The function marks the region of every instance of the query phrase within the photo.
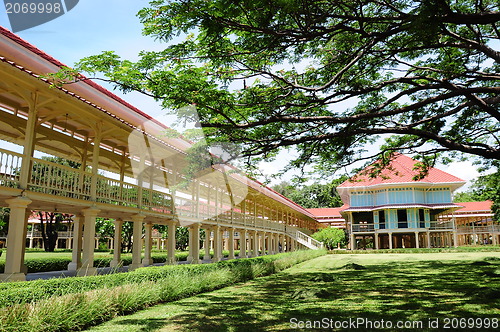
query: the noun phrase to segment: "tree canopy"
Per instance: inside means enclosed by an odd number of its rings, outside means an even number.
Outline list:
[[[328,250],[333,250],[341,245],[345,245],[347,241],[346,237],[346,233],[341,229],[329,227],[321,230],[311,235],[313,238],[323,243]]]
[[[200,122],[205,134],[212,140],[238,143],[244,156],[272,157],[282,148],[293,147],[299,152],[293,166],[312,162],[328,172],[357,160],[370,158],[388,151],[417,152],[430,158],[445,152],[469,154],[487,160],[500,160],[499,63],[499,2],[495,0],[329,0],[210,0],[156,0],[138,13],[146,34],[167,43],[163,51],[143,51],[136,62],[123,59],[111,51],[83,59],[71,70],[62,73],[65,78],[87,79],[74,74],[78,71],[116,83],[124,91],[137,90],[161,100],[164,107],[181,116]],[[380,149],[365,151],[380,135],[386,140]],[[186,111],[186,107],[195,105],[198,114]]]
[[[454,202],[458,203],[462,202],[475,201],[480,201],[489,200],[493,201],[492,210],[495,215],[494,219],[497,221],[500,221],[500,172],[497,167],[496,172],[489,174],[480,176],[476,179],[472,181],[470,189],[464,192],[461,192],[455,195]],[[494,161],[493,165],[498,165],[498,163]]]
[[[305,208],[323,208],[340,207],[343,203],[335,188],[347,179],[347,177],[342,177],[334,180],[332,182],[324,184],[319,183],[315,183],[308,185],[299,186],[290,182],[284,181],[272,187],[273,189],[283,195]]]

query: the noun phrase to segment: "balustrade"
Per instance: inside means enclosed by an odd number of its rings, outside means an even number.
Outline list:
[[[180,216],[203,219],[215,221],[216,211],[219,211],[218,219],[220,223],[242,226],[253,227],[264,230],[284,232],[287,226],[283,223],[264,218],[229,210],[228,206],[217,209],[215,205],[202,201],[197,201],[177,195],[175,199],[175,207],[172,197],[169,193],[151,189],[141,188],[137,185],[107,177],[99,174],[96,178],[96,201],[101,203],[140,208],[154,212],[169,214],[176,213]],[[31,176],[28,182],[29,191],[83,200],[92,200],[92,174],[88,171],[54,163],[50,161],[35,158],[31,158]],[[7,187],[18,187],[20,170],[23,158],[22,154],[0,149],[0,186]],[[139,203],[139,197],[143,200]],[[32,236],[42,236],[37,234]]]
[[[0,149],[0,186],[8,187],[13,188],[17,188],[19,184],[19,177],[20,169],[22,161],[22,155],[17,153],[8,151],[6,150]]]

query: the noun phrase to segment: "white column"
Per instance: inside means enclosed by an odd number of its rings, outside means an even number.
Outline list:
[[[141,261],[142,247],[142,233],[143,221],[145,217],[144,215],[137,214],[132,217],[133,225],[133,232],[132,255],[132,264],[130,265],[128,270],[131,271],[143,266]]]
[[[38,96],[36,92],[32,96],[32,100],[27,100],[29,104],[28,117],[25,131],[25,135],[23,147],[23,159],[22,159],[19,177],[21,189],[28,189],[28,185],[31,175],[32,168],[31,164],[31,160],[35,147],[36,130],[37,122],[37,115],[38,113],[37,108]]]
[[[426,232],[427,244],[427,248],[431,248],[431,241],[430,232]]]
[[[168,224],[168,229],[167,250],[167,263],[170,264],[176,264],[175,252],[176,246],[175,234],[176,232],[176,225],[174,221],[169,221]]]
[[[389,235],[389,249],[393,249],[393,240],[392,233],[387,234]]]
[[[200,254],[200,238],[199,236],[200,226],[197,222],[190,227],[189,228],[189,236],[190,240],[189,255],[191,256],[191,260],[187,261],[193,264],[199,264],[200,262],[199,256]]]
[[[280,252],[280,250],[279,246],[281,241],[280,240],[280,236],[279,234],[275,234],[275,252],[276,254]]]
[[[242,258],[246,258],[247,256],[246,252],[247,250],[246,237],[247,239],[247,231],[245,230],[240,230],[240,248],[239,257]]]
[[[114,233],[113,259],[110,263],[110,267],[118,267],[122,265],[121,255],[121,251],[122,233],[123,221],[120,219],[118,219],[114,221],[114,228],[115,226]]]
[[[258,231],[254,231],[253,244],[253,257],[255,257],[259,256],[259,235]]]
[[[458,239],[458,237],[456,229],[455,228],[452,232],[453,238],[453,244],[455,248],[459,246]],[[495,244],[494,242],[493,244]],[[494,240],[494,237],[493,238]]]
[[[82,265],[77,274],[80,276],[84,276],[93,275],[97,274],[97,269],[93,266],[94,262],[95,232],[95,224],[97,215],[101,210],[94,208],[88,208],[81,211],[84,217],[83,246]]]
[[[188,255],[186,261],[190,263],[193,259],[193,251],[192,249],[193,245],[192,240],[193,242],[192,230],[190,226],[186,228],[188,228]]]
[[[214,234],[213,239],[214,255],[212,259],[212,262],[217,262],[221,260],[222,259],[221,255],[222,243],[221,233],[220,226],[215,226],[213,229]]]
[[[75,216],[73,219],[73,233],[72,262],[68,264],[68,270],[73,271],[77,271],[81,266],[82,242],[83,224],[80,216]]]
[[[261,239],[260,243],[261,247],[261,255],[265,255],[268,253],[266,252],[268,248],[267,247],[267,242],[266,244],[267,239],[266,236],[266,232],[261,232]]]
[[[211,259],[210,253],[211,239],[210,241],[211,235],[211,230],[207,228],[205,228],[205,232],[204,249],[204,255],[203,260],[207,260],[206,261]]]
[[[377,233],[376,232],[374,237],[375,245],[375,249],[379,249],[380,245],[379,247],[379,234]]]
[[[234,236],[234,228],[231,228],[228,230],[229,234],[228,243],[229,249],[228,247],[229,251],[228,259],[233,259],[235,258],[234,249],[235,245]]]
[[[145,249],[145,256],[142,261],[142,265],[144,266],[148,266],[153,264],[153,261],[151,256],[152,246],[152,224],[148,222],[144,224],[145,230],[145,241],[144,245]]]
[[[28,216],[27,209],[28,205],[33,201],[25,197],[16,197],[16,198],[5,200],[10,209],[10,215],[9,230],[7,236],[7,244],[6,259],[4,273],[0,275],[0,280],[7,281],[22,281],[26,280],[25,276],[24,259]]]

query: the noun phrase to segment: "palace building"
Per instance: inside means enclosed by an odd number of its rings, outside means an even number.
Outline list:
[[[436,168],[430,168],[425,176],[421,177],[421,173],[417,166],[417,161],[403,154],[395,154],[387,167],[380,169],[375,163],[340,185],[337,189],[346,207],[341,210],[341,215],[345,218],[350,239],[351,249],[371,247],[379,249],[459,246],[459,234],[466,235],[457,231],[457,226],[462,226],[453,216],[453,212],[461,208],[461,204],[453,204],[452,197],[454,191],[464,185],[465,181]],[[498,231],[496,237],[493,241],[498,242]]]

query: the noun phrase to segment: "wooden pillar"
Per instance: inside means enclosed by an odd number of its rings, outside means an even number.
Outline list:
[[[221,231],[220,226],[216,225],[213,229],[214,236],[213,237],[213,243],[214,253],[212,261],[214,262],[218,262],[222,259],[221,254],[222,246]]]
[[[122,266],[121,253],[122,232],[123,222],[121,219],[118,219],[114,221],[114,231],[113,252],[113,259],[110,263],[110,267],[117,267]]]
[[[264,232],[261,232],[261,243],[260,241],[261,247],[261,255],[266,255],[267,253],[267,245],[266,240],[267,242],[266,232],[262,231]]]
[[[84,219],[83,246],[82,265],[77,274],[80,276],[84,276],[93,275],[97,274],[97,269],[93,266],[94,262],[95,238],[95,226],[97,215],[101,210],[94,208],[89,208],[82,210],[82,212]]]
[[[205,228],[205,232],[204,251],[204,255],[203,260],[205,260],[207,261],[211,259],[210,253],[211,241],[211,231],[209,228]]]
[[[81,216],[75,216],[73,219],[73,231],[72,262],[68,264],[68,271],[77,271],[81,267],[82,241],[83,225]]]
[[[148,222],[144,224],[145,230],[144,252],[145,251],[144,257],[142,261],[142,265],[144,266],[148,266],[153,265],[153,261],[151,256],[152,248],[152,224]]]
[[[206,261],[210,260],[211,259],[210,254],[210,239],[212,231],[211,232],[210,228],[205,228],[205,243],[203,243],[203,246],[205,250],[205,255],[203,256],[203,260]]]
[[[37,105],[38,101],[38,96],[36,92],[32,94],[32,100],[27,100],[29,105],[28,116],[27,122],[25,130],[25,135],[23,147],[23,158],[21,163],[21,167],[19,175],[20,185],[20,189],[28,189],[28,185],[31,175],[32,168],[31,163],[31,159],[33,155],[35,149],[36,129],[38,117]]]
[[[242,258],[246,258],[247,256],[247,252],[246,254],[247,248],[247,231],[245,230],[240,230],[240,248],[239,257]]]
[[[234,251],[235,249],[234,232],[234,228],[229,228],[228,233],[229,231],[228,246],[229,252],[228,259],[234,259],[235,257]]]
[[[176,226],[175,222],[172,220],[168,222],[168,229],[167,250],[167,263],[170,264],[176,264],[175,252],[176,246],[175,233],[176,235]]]
[[[137,214],[132,217],[133,225],[133,232],[132,255],[132,262],[129,266],[129,271],[132,271],[138,268],[143,266],[141,261],[142,247],[142,232],[143,222],[145,215]]]
[[[27,207],[32,201],[25,197],[16,197],[5,201],[10,209],[10,216],[9,229],[7,237],[7,246],[6,259],[4,273],[0,275],[0,280],[7,281],[22,281],[26,280],[25,276],[24,257],[26,242],[27,222],[28,218]]]
[[[200,262],[199,255],[200,257],[200,239],[199,235],[200,227],[199,223],[196,223],[189,227],[189,234],[190,242],[189,255],[191,256],[191,260],[189,262],[193,264],[199,264]]]
[[[254,231],[253,240],[253,251],[252,256],[255,257],[259,256],[259,235],[258,231]]]

